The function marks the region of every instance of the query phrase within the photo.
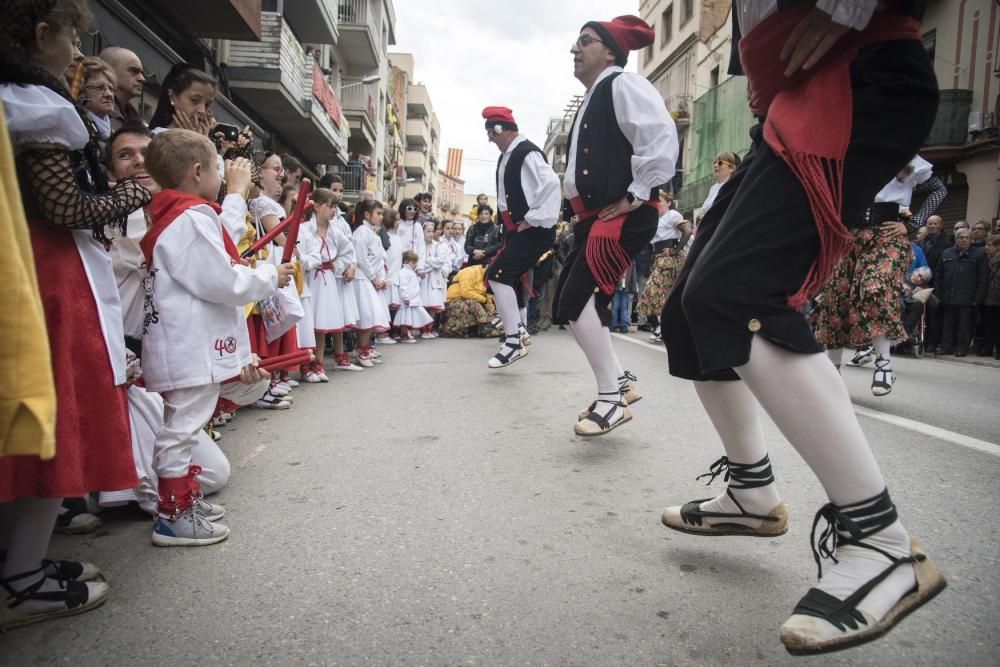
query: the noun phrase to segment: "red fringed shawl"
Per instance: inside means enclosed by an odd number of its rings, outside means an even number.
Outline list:
[[[866,30],[846,33],[813,69],[788,77],[783,74],[787,63],[779,57],[789,34],[811,9],[809,4],[798,8],[776,12],[750,31],[740,42],[740,60],[749,82],[750,109],[756,116],[765,116],[764,137],[768,144],[788,165],[804,188],[819,235],[820,250],[799,290],[788,298],[788,305],[798,311],[826,283],[840,259],[849,252],[853,239],[841,220],[841,210],[844,161],[852,129],[852,87],[849,67],[861,48],[880,41],[920,39],[919,23],[914,19],[892,11],[875,12]]]
[[[618,281],[625,273],[632,261],[620,242],[623,225],[629,213],[611,219],[596,220],[591,228],[585,249],[585,259],[597,286],[604,295],[612,294]],[[581,197],[576,197],[570,200],[570,205],[580,221],[585,221],[597,216],[599,209],[586,211]],[[655,208],[654,202],[645,202],[644,204]]]

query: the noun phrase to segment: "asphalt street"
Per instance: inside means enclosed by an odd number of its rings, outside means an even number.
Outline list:
[[[898,359],[898,382],[891,396],[876,399],[869,394],[870,368],[843,371],[904,522],[949,578],[949,589],[877,643],[812,659],[789,657],[778,640],[778,628],[817,576],[808,541],[814,513],[825,501],[821,487],[773,424],[765,420],[774,467],[791,519],[789,534],[776,539],[700,538],[673,532],[660,525],[662,507],[722,492],[721,478],[710,489],[695,480],[722,452],[690,384],[668,376],[662,349],[645,343],[645,333],[616,337],[616,347],[644,393],[631,423],[603,438],[583,441],[571,432],[576,412],[593,398],[593,379],[567,331],[536,335],[527,357],[508,368],[490,372],[485,363],[497,347],[493,340],[439,340],[382,348],[385,364],[361,373],[331,373],[331,383],[301,387],[290,412],[244,411],[221,432],[233,469],[231,482],[214,500],[225,505],[232,536],[216,547],[163,549],[151,546],[149,520],[108,516],[97,534],[53,538],[51,557],[72,557],[99,563],[111,583],[111,597],[103,608],[80,616],[31,626],[0,637],[0,664],[269,665],[723,665],[980,666],[1000,663],[1000,493],[1000,409],[1000,369],[927,359]]]

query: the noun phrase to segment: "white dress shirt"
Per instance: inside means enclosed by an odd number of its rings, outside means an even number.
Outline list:
[[[661,96],[647,79],[635,73],[624,72],[621,67],[611,66],[602,71],[586,94],[574,121],[571,133],[571,143],[563,185],[565,197],[570,199],[580,195],[575,185],[576,167],[576,151],[579,145],[579,122],[586,114],[593,92],[601,81],[616,72],[622,72],[612,83],[612,94],[619,127],[634,149],[631,164],[633,181],[627,189],[639,200],[649,200],[652,189],[665,183],[673,177],[679,149],[676,127],[673,120],[667,112]]]
[[[529,209],[523,220],[533,227],[553,228],[560,213],[561,204],[560,185],[558,177],[540,152],[532,151],[526,156],[521,169],[520,180]],[[526,140],[523,136],[518,135],[503,154],[499,167],[500,178],[498,184],[497,203],[501,211],[508,210],[503,176],[513,149]]]

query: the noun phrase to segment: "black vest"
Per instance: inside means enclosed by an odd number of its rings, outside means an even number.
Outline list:
[[[739,44],[742,34],[739,24],[737,12],[733,9],[731,13],[732,17],[732,29],[731,52],[728,73],[732,75],[744,75],[739,56]],[[901,13],[914,17],[919,21],[923,18],[926,6],[926,0],[900,0],[897,4]],[[783,11],[804,3],[809,0],[778,0],[778,10]]]
[[[578,127],[578,146],[572,146],[572,133],[567,145],[567,154],[575,148],[575,185],[587,210],[599,209],[622,199],[633,180],[631,165],[633,147],[619,127],[614,107],[612,83],[620,73],[614,73],[599,82],[593,91],[583,118],[576,116],[575,123]]]
[[[536,145],[525,139],[511,151],[504,174],[502,175],[506,200],[506,210],[510,213],[513,223],[523,222],[529,209],[520,176],[524,161],[531,152],[539,152],[545,160],[544,153]],[[504,156],[503,152],[498,160],[497,171],[497,185],[499,193],[500,165]]]

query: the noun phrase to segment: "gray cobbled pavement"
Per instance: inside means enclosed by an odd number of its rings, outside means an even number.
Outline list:
[[[862,416],[904,522],[950,579],[948,590],[880,641],[846,652],[813,658],[791,658],[778,641],[778,628],[817,576],[808,543],[814,513],[824,501],[822,488],[770,421],[771,457],[791,518],[789,534],[777,539],[700,538],[670,531],[659,523],[663,506],[712,496],[723,489],[721,477],[710,488],[695,480],[722,452],[690,384],[667,376],[664,353],[637,334],[614,343],[627,367],[637,374],[644,399],[634,406],[635,420],[605,438],[583,440],[572,435],[576,412],[593,400],[594,381],[570,335],[554,330],[535,337],[528,356],[505,370],[487,370],[486,361],[498,349],[494,340],[436,340],[381,348],[386,363],[362,373],[332,373],[330,384],[302,386],[290,411],[245,410],[221,433],[233,470],[229,486],[212,499],[225,505],[232,536],[218,546],[164,549],[151,546],[149,520],[105,516],[105,526],[90,536],[54,538],[50,555],[97,562],[109,578],[112,594],[104,607],[85,615],[31,626],[0,637],[2,665],[723,665],[980,666],[1000,663],[1000,493],[1000,457]],[[1000,443],[996,401],[1000,370],[925,360],[899,360],[897,392],[864,404],[948,429],[975,420],[960,433]],[[943,397],[920,387],[954,373],[968,377]],[[861,401],[871,370],[845,369],[845,379]],[[988,414],[959,419],[969,405],[988,407]]]

